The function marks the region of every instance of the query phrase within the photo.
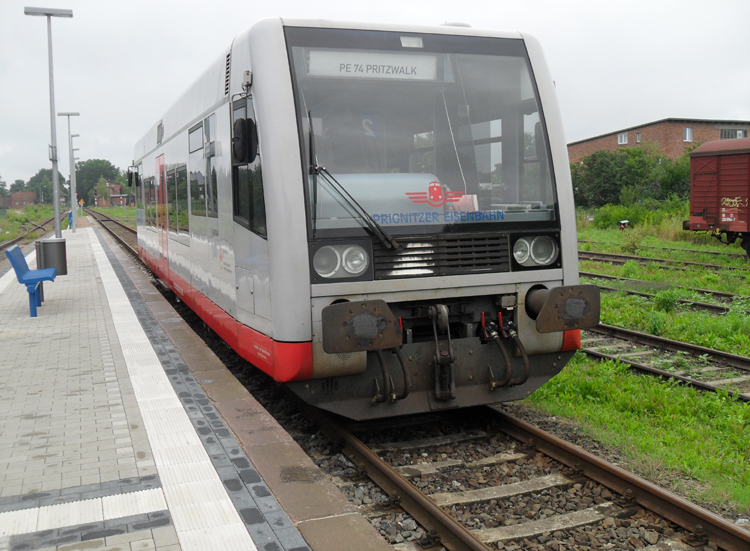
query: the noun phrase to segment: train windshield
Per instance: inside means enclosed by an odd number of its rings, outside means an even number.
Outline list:
[[[376,222],[393,234],[496,230],[511,222],[544,227],[557,226],[557,208],[543,116],[523,40],[513,39],[286,27],[306,175],[314,165],[327,169],[322,176],[309,175],[307,186],[310,224],[320,231],[362,228],[361,215],[345,194],[350,195]]]

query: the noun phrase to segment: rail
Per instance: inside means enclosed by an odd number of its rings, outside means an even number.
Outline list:
[[[519,419],[493,406],[482,406],[480,417],[495,416],[499,422],[496,426],[502,432],[521,442],[525,448],[540,452],[598,483],[624,496],[626,503],[638,504],[690,531],[693,544],[709,539],[728,551],[746,550],[750,541],[750,533],[702,508],[683,499],[678,496]],[[484,535],[490,530],[481,531],[469,530],[439,506],[435,496],[427,496],[396,469],[387,464],[378,454],[326,413],[301,404],[306,414],[313,418],[331,441],[343,443],[343,452],[379,486],[387,493],[390,503],[397,504],[440,539],[440,543],[449,551],[484,550],[494,549]]]
[[[750,543],[750,532],[732,524],[718,516],[659,487],[570,443],[564,441],[538,428],[512,416],[494,407],[490,407],[502,422],[499,429],[522,442],[531,443],[541,452],[570,467],[578,469],[585,475],[615,491],[632,499],[644,507],[668,519],[693,533],[698,538],[705,536],[720,547],[729,551],[747,550]]]
[[[135,245],[112,228],[109,223],[114,223],[120,232],[124,232],[131,238],[137,234],[137,230],[121,222],[102,213],[87,208],[83,210],[97,221],[98,221],[105,230],[117,241],[133,254],[137,257],[138,255],[137,242]]]
[[[676,264],[706,268],[714,270],[721,270],[719,269],[749,271],[750,267],[742,267],[726,266],[686,261],[637,256],[593,251],[578,251],[579,259],[583,260],[624,262],[631,260],[642,262],[649,262],[666,265],[671,267]]]
[[[15,244],[19,243],[25,239],[35,229],[26,229],[25,227],[23,228],[27,230],[22,235],[13,239],[6,241],[0,243],[0,252],[10,247]],[[44,226],[55,221],[54,217],[44,220],[41,224],[37,224],[33,222],[29,223],[36,227],[34,228],[39,228],[44,230],[45,235],[48,231]],[[69,211],[65,211],[61,216],[60,220],[62,221],[67,215]]]

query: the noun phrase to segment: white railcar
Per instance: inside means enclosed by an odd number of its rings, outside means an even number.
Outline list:
[[[539,43],[529,35],[452,26],[425,27],[272,19],[258,22],[236,39],[136,145],[132,174],[137,185],[139,250],[146,263],[238,353],[315,405],[352,418],[375,418],[524,398],[559,371],[580,345],[580,329],[598,323],[598,288],[579,285],[574,207],[566,145],[553,85]]]

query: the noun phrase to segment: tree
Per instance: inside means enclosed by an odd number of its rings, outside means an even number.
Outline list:
[[[685,198],[689,196],[689,159],[688,150],[680,159],[670,160],[660,151],[648,144],[644,144],[640,147],[619,149],[615,151],[598,151],[586,157],[578,164],[570,164],[576,205],[586,207],[600,207],[606,204],[631,204],[650,200],[663,200],[669,197]]]
[[[11,184],[9,191],[10,193],[14,193],[19,191],[23,191],[25,187],[25,182],[22,180],[17,180],[19,179],[15,180],[13,184]]]
[[[41,169],[33,176],[28,181],[23,188],[23,191],[28,191],[35,192],[37,196],[36,202],[41,203],[52,204],[53,200],[52,173],[52,168]],[[59,189],[61,196],[68,194],[64,187],[66,181],[62,174],[58,171],[58,175],[60,187]]]
[[[0,176],[0,197],[5,197],[9,195],[9,192],[6,187],[7,185],[5,181]]]
[[[107,187],[107,180],[104,178],[100,178],[97,184],[94,189],[90,193],[88,197],[90,203],[95,204],[94,198],[98,196],[99,198],[108,199],[110,196],[109,190]]]
[[[93,159],[76,163],[76,186],[79,198],[86,198],[93,203],[93,192],[102,177],[106,181],[117,181],[118,177],[121,177],[121,171],[107,160],[97,159]]]
[[[38,203],[53,204],[53,186],[51,181],[45,174],[42,180],[35,179],[33,182],[30,180],[25,189],[25,191],[32,191],[36,193],[36,202]]]

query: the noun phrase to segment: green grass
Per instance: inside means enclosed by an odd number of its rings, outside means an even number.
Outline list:
[[[578,264],[580,271],[637,279],[653,283],[658,288],[666,289],[679,286],[719,291],[745,295],[750,295],[750,272],[738,270],[726,270],[692,269],[684,271],[665,268],[660,268],[654,263],[642,265],[634,261],[628,261],[622,265],[618,265],[600,262],[582,261]],[[602,282],[603,285],[614,286],[613,282]],[[750,262],[744,261],[749,268]]]
[[[91,208],[94,210],[130,226],[134,228],[136,227],[136,207],[134,206],[125,207],[115,206],[111,206],[109,207],[103,207]]]
[[[525,403],[555,415],[576,419],[587,433],[605,444],[619,448],[639,474],[658,481],[687,497],[722,510],[733,509],[745,516],[750,510],[750,405],[733,400],[724,393],[703,393],[676,383],[634,374],[625,366],[615,362],[597,362],[579,352],[561,373],[529,397]]]
[[[639,331],[671,339],[683,341],[736,354],[750,356],[750,318],[744,310],[749,306],[747,300],[734,303],[730,312],[720,316],[704,311],[690,310],[685,306],[676,306],[669,296],[657,294],[657,300],[615,292],[602,292],[601,297],[601,319],[602,323]]]
[[[713,252],[745,255],[745,251],[740,246],[740,240],[731,245],[722,244],[716,239],[704,233],[688,232],[680,229],[672,232],[664,231],[658,226],[641,226],[623,231],[615,229],[579,228],[578,239],[585,242],[579,244],[579,249],[585,251],[595,251],[634,255],[655,258],[662,258],[731,266],[746,267],[750,266],[746,258],[731,259],[727,257],[705,254]],[[681,250],[664,250],[660,248],[677,249]]]
[[[583,432],[607,445],[621,449],[627,468],[715,511],[746,516],[750,513],[750,404],[731,399],[726,392],[704,393],[677,383],[635,374],[618,362],[598,362],[578,352],[565,370],[525,400],[527,405],[573,420]],[[610,292],[602,292],[602,322],[612,324],[739,354],[750,356],[750,300],[735,301],[729,314],[719,316],[678,305],[677,298],[715,302],[705,296],[676,288],[680,286],[750,295],[750,272],[735,270],[715,271],[693,267],[686,270],[663,269],[653,263],[642,266],[633,260],[621,265],[582,261],[579,270],[642,280],[624,286],[656,295],[651,299]],[[732,266],[750,267],[748,260],[703,254],[710,251],[744,254],[738,244],[727,246],[705,234],[681,231],[680,216],[653,216],[621,233],[614,224],[606,229],[597,228],[592,214],[578,212],[579,239],[597,242],[579,244],[580,250],[594,250]],[[681,251],[651,250],[647,246],[685,249]],[[615,287],[622,283],[600,280],[599,284]]]
[[[54,209],[52,205],[29,205],[20,209],[8,209],[5,215],[0,220],[0,241],[5,241],[13,239],[22,235],[25,233],[23,226],[32,227],[29,223],[38,223],[52,218],[54,214]],[[40,231],[30,233],[29,238],[35,238],[42,234]]]

